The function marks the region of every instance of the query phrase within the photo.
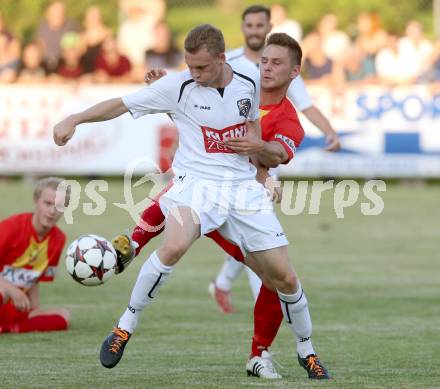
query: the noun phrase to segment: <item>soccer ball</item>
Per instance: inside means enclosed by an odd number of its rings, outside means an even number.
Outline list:
[[[78,239],[71,243],[67,250],[66,263],[67,270],[74,280],[86,286],[94,286],[99,285],[105,282],[114,274],[117,257],[115,250],[109,241],[102,237],[90,234],[80,236]]]

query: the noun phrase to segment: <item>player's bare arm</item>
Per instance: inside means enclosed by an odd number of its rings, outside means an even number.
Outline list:
[[[60,146],[65,145],[71,139],[75,132],[76,128],[79,124],[104,121],[113,119],[129,111],[128,110],[121,98],[115,98],[101,102],[82,112],[71,115],[54,126],[54,131],[53,135],[55,143]]]
[[[39,306],[39,286],[38,284],[34,284],[27,292],[27,295],[29,299],[30,303],[30,306],[32,310],[37,309]]]
[[[248,132],[245,137],[237,138],[231,138],[225,141],[228,148],[240,154],[255,154],[255,157],[260,164],[268,168],[273,168],[287,161],[288,157],[287,153],[280,143],[276,142],[267,142],[258,137],[254,132]]]
[[[5,291],[7,295],[12,301],[15,307],[20,311],[26,311],[30,310],[31,306],[30,301],[26,293],[1,276],[0,277],[0,288]]]
[[[329,121],[316,106],[312,105],[301,112],[326,136],[326,143],[327,145],[325,149],[328,151],[338,151],[341,147],[338,135],[337,134]]]
[[[277,203],[281,203],[282,195],[281,183],[273,178],[269,173],[269,169],[267,167],[260,165],[258,161],[252,156],[252,161],[257,168],[256,180],[260,183],[265,186],[266,189],[270,191],[271,196],[271,200]]]
[[[225,141],[225,145],[230,149],[240,154],[249,155],[257,153],[261,151],[264,146],[264,142],[261,137],[261,128],[258,120],[254,121],[246,121],[247,132],[244,137],[230,138]]]
[[[274,141],[264,142],[264,145],[260,152],[257,153],[256,158],[262,165],[271,168],[277,167],[281,164],[287,162],[289,158],[287,153],[283,146],[278,142]]]

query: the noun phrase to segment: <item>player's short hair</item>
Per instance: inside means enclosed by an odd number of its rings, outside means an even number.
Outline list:
[[[243,11],[242,16],[242,22],[248,14],[263,13],[265,13],[268,19],[270,20],[271,18],[271,12],[270,8],[268,8],[262,5],[252,5],[254,6],[250,6]]]
[[[192,54],[197,53],[200,49],[205,48],[211,53],[216,55],[225,52],[225,41],[222,32],[217,28],[209,24],[203,24],[196,27],[190,31],[186,38],[184,42],[184,46],[185,50]]]
[[[65,191],[66,195],[65,204],[67,206],[70,200],[70,186],[65,185],[63,178],[55,177],[46,177],[41,179],[36,183],[33,195],[34,200],[38,200],[41,196],[43,190],[49,187],[56,191],[56,190],[60,189]]]
[[[298,42],[292,37],[285,33],[274,33],[269,36],[267,40],[266,45],[270,45],[271,44],[281,46],[287,48],[290,54],[291,61],[293,65],[301,65],[302,57],[302,50]]]

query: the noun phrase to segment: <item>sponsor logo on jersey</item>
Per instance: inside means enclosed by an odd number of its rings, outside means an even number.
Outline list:
[[[29,288],[35,284],[40,276],[41,276],[41,272],[32,269],[20,268],[16,268],[12,266],[4,266],[3,270],[0,274],[6,280],[18,287],[23,288]]]
[[[205,151],[208,153],[235,153],[235,151],[228,149],[224,143],[225,139],[233,138],[242,137],[246,135],[247,129],[245,123],[241,123],[220,130],[202,126],[201,127],[204,139]]]
[[[202,110],[211,110],[211,107],[210,106],[202,105],[195,104],[194,107],[194,108],[198,108]]]
[[[248,115],[251,107],[251,101],[249,98],[245,98],[237,101],[237,106],[239,111],[239,115],[245,117],[246,119]]]
[[[275,138],[279,139],[288,146],[291,150],[294,155],[296,151],[296,148],[294,142],[289,138],[281,134],[277,134],[276,133]]]

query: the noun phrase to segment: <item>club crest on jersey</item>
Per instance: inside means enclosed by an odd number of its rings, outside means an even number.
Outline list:
[[[203,135],[204,141],[205,151],[208,153],[234,153],[236,152],[226,147],[224,140],[231,138],[242,137],[246,135],[247,129],[245,123],[241,123],[220,130],[208,127],[203,126],[201,127]]]
[[[246,119],[248,115],[251,107],[251,101],[249,98],[245,98],[237,101],[237,106],[239,111],[239,115],[245,117]]]

